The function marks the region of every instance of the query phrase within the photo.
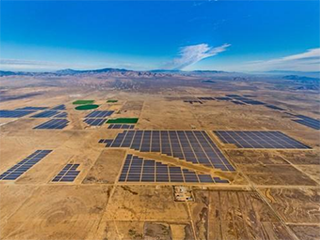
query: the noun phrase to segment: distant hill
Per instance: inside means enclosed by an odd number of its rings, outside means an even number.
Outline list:
[[[292,80],[307,81],[320,81],[320,78],[310,77],[305,76],[291,75],[287,75],[283,77],[283,79]]]
[[[22,72],[4,71],[0,71],[0,76],[23,75],[28,76],[51,75],[57,75],[61,76],[66,75],[73,75],[96,74],[111,74],[118,75],[139,76],[166,76],[175,74],[186,75],[201,75],[208,74],[225,73],[222,71],[211,71],[209,70],[205,71],[201,70],[195,71],[168,70],[162,69],[158,69],[146,71],[137,71],[124,69],[112,68],[105,68],[101,69],[85,70],[65,69],[51,72]]]

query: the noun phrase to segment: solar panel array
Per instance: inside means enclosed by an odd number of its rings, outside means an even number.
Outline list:
[[[0,110],[0,118],[19,118],[35,112],[35,110]]]
[[[133,129],[134,127],[134,125],[122,124],[110,124],[108,127],[108,129]]]
[[[292,120],[298,123],[306,126],[313,129],[320,130],[320,120],[315,119],[302,115],[297,115],[295,116],[299,118],[300,119],[294,119]]]
[[[33,128],[36,129],[62,129],[66,127],[68,125],[69,121],[65,119],[52,119],[35,127]]]
[[[278,131],[213,131],[219,138],[222,142],[230,144],[235,144],[239,148],[264,148],[285,149],[309,149],[310,147],[297,141],[294,139]]]
[[[217,100],[225,101],[229,101],[233,99],[229,97],[216,97]]]
[[[48,118],[58,115],[60,112],[56,110],[45,110],[47,111],[43,111],[32,116],[30,117],[35,118]]]
[[[67,118],[67,112],[61,112],[59,113],[52,118]]]
[[[64,104],[60,105],[59,105],[55,107],[51,108],[51,110],[66,110],[66,108]]]
[[[90,113],[84,118],[104,118],[112,115],[114,111],[94,111]]]
[[[127,156],[119,178],[119,182],[170,182],[193,183],[229,183],[229,181],[215,177],[214,178],[207,174],[198,174],[197,172],[190,170],[181,168],[177,166],[170,166],[166,164],[153,160],[145,160],[136,156],[129,154]]]
[[[49,154],[52,150],[37,150],[26,158],[21,161],[5,172],[0,175],[0,180],[15,180],[32,167],[42,159]]]
[[[238,105],[246,105],[242,102],[233,100],[231,102]]]
[[[84,122],[91,126],[100,126],[104,124],[106,120],[107,117],[112,115],[114,111],[93,111],[87,115],[84,120]]]
[[[80,171],[75,170],[79,167],[80,164],[67,164],[58,174],[58,175],[54,177],[53,182],[73,182],[80,172]]]
[[[272,105],[265,105],[265,107],[267,107],[271,109],[278,110],[282,111],[283,110],[285,109]]]
[[[115,139],[106,147],[122,147],[134,149],[143,152],[159,152],[166,155],[185,160],[192,163],[205,165],[205,166],[217,168],[223,171],[236,171],[233,167],[221,152],[205,131],[164,131],[142,130],[126,130],[122,133],[119,133]]]
[[[106,120],[105,118],[88,118],[84,119],[84,122],[91,126],[100,126],[104,124]]]

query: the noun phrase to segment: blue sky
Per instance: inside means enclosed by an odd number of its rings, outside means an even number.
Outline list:
[[[34,1],[3,1],[1,5],[1,69],[10,70],[52,70],[66,68],[74,68],[78,69],[112,67],[140,70],[157,69],[161,68],[190,70],[199,69],[238,71],[291,70],[312,71],[319,70],[319,1],[313,1],[158,1],[98,1],[94,2],[76,1]]]

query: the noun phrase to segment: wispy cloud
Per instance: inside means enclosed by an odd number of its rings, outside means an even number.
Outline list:
[[[281,70],[285,70],[306,71],[320,71],[320,48],[316,48],[314,49],[310,49],[305,52],[293,55],[286,56],[281,58],[277,58],[263,61],[257,61],[246,63],[242,68],[255,71]]]
[[[64,64],[52,62],[40,61],[29,60],[13,59],[0,59],[0,68],[1,70],[26,71],[46,71],[55,70],[66,67],[66,65]]]
[[[179,57],[178,57],[174,59],[170,62],[166,64],[164,68],[167,69],[172,69],[177,70],[185,68],[202,60],[203,59],[214,56],[222,52],[226,51],[229,46],[232,46],[229,44],[224,44],[218,47],[211,47],[207,44],[202,43],[204,44],[192,45],[181,48]]]

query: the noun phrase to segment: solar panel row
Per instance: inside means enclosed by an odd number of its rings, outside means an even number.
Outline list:
[[[310,147],[297,141],[294,139],[278,131],[213,131],[219,138],[222,142],[230,144],[234,144],[240,148],[264,148],[285,149],[309,149]]]
[[[145,160],[136,156],[129,154],[127,156],[119,178],[119,182],[175,182],[198,183],[228,183],[228,180],[221,179],[217,177],[212,178],[211,175],[205,174],[199,174],[191,170],[185,169],[175,166],[170,166],[166,164],[152,160]]]
[[[185,160],[192,163],[205,165],[205,166],[217,168],[223,171],[236,171],[233,167],[210,138],[205,131],[162,131],[140,130],[126,130],[122,133],[119,133],[113,141],[108,147],[122,147],[134,149],[143,152],[159,152],[166,155]]]
[[[67,112],[62,112],[58,114],[53,117],[54,118],[67,118]]]
[[[56,110],[47,110],[36,114],[30,117],[35,118],[49,118],[59,114],[60,112]]]
[[[283,110],[285,109],[272,105],[264,105],[267,107],[271,109],[278,110],[282,111]]]
[[[246,105],[242,102],[233,100],[231,102],[238,105]]]
[[[36,129],[62,129],[66,127],[68,125],[69,121],[65,119],[52,119],[35,127],[33,128]]]
[[[35,110],[0,110],[0,118],[19,118],[35,112]]]
[[[266,104],[260,101],[255,100],[248,98],[240,96],[234,96],[236,97],[232,97],[235,99],[251,105],[264,105]]]
[[[55,107],[51,108],[51,110],[66,110],[66,106],[63,104],[61,105],[59,105]]]
[[[320,130],[320,120],[315,119],[302,115],[297,115],[295,116],[299,118],[300,119],[296,119],[292,120],[298,123],[314,129],[316,130]]]
[[[84,119],[84,122],[91,126],[100,126],[104,124],[106,120],[105,118],[88,118]]]
[[[203,100],[208,101],[215,100],[215,98],[211,97],[198,97],[199,100]]]
[[[110,124],[108,127],[108,129],[133,129],[134,127],[134,125],[122,124]]]
[[[110,116],[115,112],[113,111],[94,111],[90,113],[85,117],[88,118],[104,118]]]
[[[49,154],[52,150],[37,150],[26,158],[21,161],[15,165],[5,172],[0,175],[0,180],[15,180],[32,167],[42,159]]]
[[[80,172],[80,171],[75,170],[79,167],[80,164],[67,164],[58,174],[58,175],[54,177],[53,182],[73,182]]]

